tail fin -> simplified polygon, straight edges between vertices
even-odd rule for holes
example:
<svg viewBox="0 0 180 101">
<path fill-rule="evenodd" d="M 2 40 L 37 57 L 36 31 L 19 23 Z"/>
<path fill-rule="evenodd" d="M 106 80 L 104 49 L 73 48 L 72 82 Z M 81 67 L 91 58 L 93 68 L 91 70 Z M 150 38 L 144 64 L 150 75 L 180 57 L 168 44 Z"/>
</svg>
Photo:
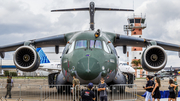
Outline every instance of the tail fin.
<svg viewBox="0 0 180 101">
<path fill-rule="evenodd" d="M 89 11 L 90 17 L 90 29 L 93 30 L 94 30 L 94 17 L 95 11 L 135 11 L 131 9 L 123 9 L 109 8 L 101 8 L 95 7 L 95 3 L 94 2 L 90 2 L 89 7 L 83 8 L 78 8 L 66 9 L 52 10 L 50 11 L 52 12 L 67 11 Z"/>
<path fill-rule="evenodd" d="M 50 62 L 43 50 L 40 48 L 36 48 L 37 53 L 38 52 L 40 59 L 40 64 L 45 63 L 50 63 Z"/>
</svg>

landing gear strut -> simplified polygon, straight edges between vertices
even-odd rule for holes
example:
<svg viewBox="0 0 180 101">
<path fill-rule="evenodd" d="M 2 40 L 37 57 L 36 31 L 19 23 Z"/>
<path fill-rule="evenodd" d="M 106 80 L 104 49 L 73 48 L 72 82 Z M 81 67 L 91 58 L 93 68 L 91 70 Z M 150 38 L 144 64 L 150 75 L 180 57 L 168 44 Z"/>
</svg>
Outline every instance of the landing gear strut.
<svg viewBox="0 0 180 101">
<path fill-rule="evenodd" d="M 56 83 L 56 78 L 59 73 L 59 72 L 55 73 L 52 73 L 48 75 L 48 80 L 49 88 L 53 88 Z"/>
</svg>

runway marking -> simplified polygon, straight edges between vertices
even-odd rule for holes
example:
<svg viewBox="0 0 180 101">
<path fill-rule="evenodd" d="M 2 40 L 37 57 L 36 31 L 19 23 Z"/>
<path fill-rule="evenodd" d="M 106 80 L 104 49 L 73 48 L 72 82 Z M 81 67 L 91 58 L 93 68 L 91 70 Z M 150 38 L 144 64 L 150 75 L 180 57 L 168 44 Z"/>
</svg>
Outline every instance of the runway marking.
<svg viewBox="0 0 180 101">
<path fill-rule="evenodd" d="M 137 96 L 141 98 L 145 98 L 141 96 L 142 95 L 134 94 Z M 126 92 L 133 93 L 126 90 L 124 91 Z"/>
<path fill-rule="evenodd" d="M 141 98 L 145 98 L 137 94 L 134 94 Z"/>
</svg>

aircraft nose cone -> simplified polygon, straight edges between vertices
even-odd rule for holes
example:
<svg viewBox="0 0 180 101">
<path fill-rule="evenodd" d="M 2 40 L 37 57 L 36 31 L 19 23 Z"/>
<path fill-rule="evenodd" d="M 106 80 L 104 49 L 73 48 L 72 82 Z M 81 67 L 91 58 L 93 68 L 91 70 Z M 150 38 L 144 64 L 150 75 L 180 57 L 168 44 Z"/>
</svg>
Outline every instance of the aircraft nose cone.
<svg viewBox="0 0 180 101">
<path fill-rule="evenodd" d="M 97 60 L 93 58 L 89 57 L 84 57 L 86 58 L 82 58 L 81 61 L 80 59 L 77 65 L 77 73 L 80 78 L 86 80 L 93 80 L 94 79 L 99 75 L 100 71 L 100 66 Z"/>
</svg>

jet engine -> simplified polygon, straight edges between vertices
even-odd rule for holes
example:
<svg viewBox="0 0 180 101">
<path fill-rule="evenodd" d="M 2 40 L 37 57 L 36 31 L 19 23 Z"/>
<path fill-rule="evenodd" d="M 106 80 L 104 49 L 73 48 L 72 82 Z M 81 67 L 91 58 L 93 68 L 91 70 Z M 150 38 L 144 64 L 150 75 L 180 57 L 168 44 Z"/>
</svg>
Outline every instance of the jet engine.
<svg viewBox="0 0 180 101">
<path fill-rule="evenodd" d="M 158 46 L 154 45 L 156 46 L 151 46 L 144 50 L 144 51 L 141 58 L 141 64 L 144 70 L 145 69 L 146 71 L 155 72 L 153 71 L 158 71 L 164 68 L 167 62 L 167 56 L 163 48 L 159 46 Z"/>
<path fill-rule="evenodd" d="M 17 49 L 16 50 L 14 54 L 13 61 L 14 59 L 14 63 L 17 68 L 18 69 L 22 71 L 31 72 L 37 70 L 39 66 L 40 62 L 40 58 L 38 54 L 34 48 L 29 46 L 22 46 Z"/>
</svg>

